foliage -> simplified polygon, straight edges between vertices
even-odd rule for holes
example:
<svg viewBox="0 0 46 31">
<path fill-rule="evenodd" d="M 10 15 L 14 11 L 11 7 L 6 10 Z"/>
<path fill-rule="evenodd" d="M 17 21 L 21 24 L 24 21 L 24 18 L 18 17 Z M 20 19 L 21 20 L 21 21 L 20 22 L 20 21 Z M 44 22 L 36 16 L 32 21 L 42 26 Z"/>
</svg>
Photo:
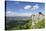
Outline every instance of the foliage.
<svg viewBox="0 0 46 31">
<path fill-rule="evenodd" d="M 14 22 L 16 21 L 12 22 L 10 22 L 9 21 L 8 26 L 11 26 L 7 28 L 7 30 L 11 29 L 9 30 L 14 29 L 12 30 L 19 29 L 30 29 L 32 24 L 32 20 L 30 19 L 26 20 L 21 20 L 15 22 L 23 22 L 25 22 L 20 24 L 16 23 Z M 22 24 L 23 24 L 23 25 L 22 26 Z"/>
<path fill-rule="evenodd" d="M 27 19 L 29 20 L 22 20 L 16 21 L 12 21 L 7 24 L 9 27 L 6 27 L 7 30 L 14 30 L 25 29 L 31 29 L 32 27 L 32 19 Z M 42 20 L 35 24 L 35 26 L 37 26 L 39 28 L 44 28 L 45 26 L 45 22 L 44 24 L 45 20 L 46 19 L 42 19 Z M 17 22 L 24 22 L 19 24 L 20 23 Z"/>
<path fill-rule="evenodd" d="M 45 26 L 45 19 L 43 19 L 36 24 L 38 28 L 44 28 Z"/>
</svg>

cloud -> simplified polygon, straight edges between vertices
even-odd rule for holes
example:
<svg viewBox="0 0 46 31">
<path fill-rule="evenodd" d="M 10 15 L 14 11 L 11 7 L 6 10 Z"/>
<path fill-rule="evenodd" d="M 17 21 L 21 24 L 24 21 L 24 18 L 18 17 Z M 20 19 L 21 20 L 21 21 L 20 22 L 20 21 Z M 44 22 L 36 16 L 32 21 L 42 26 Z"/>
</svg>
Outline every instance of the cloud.
<svg viewBox="0 0 46 31">
<path fill-rule="evenodd" d="M 14 16 L 12 17 L 17 16 L 31 16 L 31 13 L 18 13 L 10 11 L 7 11 L 6 14 L 6 16 Z"/>
<path fill-rule="evenodd" d="M 11 11 L 7 11 L 6 13 L 11 13 Z"/>
<path fill-rule="evenodd" d="M 35 6 L 27 5 L 23 8 L 25 9 L 28 10 L 26 9 L 31 10 L 38 10 L 39 9 L 39 5 L 37 4 L 33 5 Z"/>
<path fill-rule="evenodd" d="M 15 16 L 16 13 L 11 11 L 7 11 L 6 14 L 6 16 Z"/>
<path fill-rule="evenodd" d="M 32 7 L 29 5 L 27 5 L 23 8 L 26 9 L 30 9 Z"/>
<path fill-rule="evenodd" d="M 39 5 L 38 4 L 34 5 L 31 9 L 32 10 L 38 10 L 39 9 Z"/>
</svg>

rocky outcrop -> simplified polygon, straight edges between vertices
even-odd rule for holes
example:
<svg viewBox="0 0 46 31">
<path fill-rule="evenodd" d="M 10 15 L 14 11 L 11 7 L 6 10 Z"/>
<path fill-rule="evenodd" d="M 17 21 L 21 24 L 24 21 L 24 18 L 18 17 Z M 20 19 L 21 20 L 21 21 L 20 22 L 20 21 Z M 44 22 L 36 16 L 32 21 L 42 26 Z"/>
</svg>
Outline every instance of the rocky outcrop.
<svg viewBox="0 0 46 31">
<path fill-rule="evenodd" d="M 38 14 L 32 15 L 32 28 L 34 28 L 34 25 L 40 21 L 43 21 L 41 20 L 45 18 L 46 17 L 42 14 L 36 13 Z"/>
</svg>

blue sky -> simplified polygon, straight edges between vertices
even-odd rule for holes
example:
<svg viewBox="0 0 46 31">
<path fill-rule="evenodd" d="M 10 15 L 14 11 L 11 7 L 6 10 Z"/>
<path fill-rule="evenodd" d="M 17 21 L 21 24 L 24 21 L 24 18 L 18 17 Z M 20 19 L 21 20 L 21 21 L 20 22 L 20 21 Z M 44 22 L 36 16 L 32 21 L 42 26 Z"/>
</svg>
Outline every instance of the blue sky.
<svg viewBox="0 0 46 31">
<path fill-rule="evenodd" d="M 12 16 L 10 15 L 15 16 L 19 16 L 17 15 L 22 16 L 28 16 L 32 14 L 37 14 L 35 13 L 42 12 L 44 15 L 45 11 L 44 7 L 45 9 L 44 4 L 44 3 L 32 2 L 26 2 L 14 1 L 7 1 L 6 4 L 6 12 L 8 16 Z"/>
</svg>

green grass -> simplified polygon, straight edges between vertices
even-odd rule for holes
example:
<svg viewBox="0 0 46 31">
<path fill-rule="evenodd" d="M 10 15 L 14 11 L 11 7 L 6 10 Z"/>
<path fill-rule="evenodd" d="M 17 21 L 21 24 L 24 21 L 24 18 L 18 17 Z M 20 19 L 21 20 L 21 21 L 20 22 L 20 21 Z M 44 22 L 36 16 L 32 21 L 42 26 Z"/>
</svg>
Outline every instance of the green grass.
<svg viewBox="0 0 46 31">
<path fill-rule="evenodd" d="M 45 28 L 45 19 L 43 19 L 37 23 L 36 24 L 37 27 L 40 28 Z"/>
</svg>

